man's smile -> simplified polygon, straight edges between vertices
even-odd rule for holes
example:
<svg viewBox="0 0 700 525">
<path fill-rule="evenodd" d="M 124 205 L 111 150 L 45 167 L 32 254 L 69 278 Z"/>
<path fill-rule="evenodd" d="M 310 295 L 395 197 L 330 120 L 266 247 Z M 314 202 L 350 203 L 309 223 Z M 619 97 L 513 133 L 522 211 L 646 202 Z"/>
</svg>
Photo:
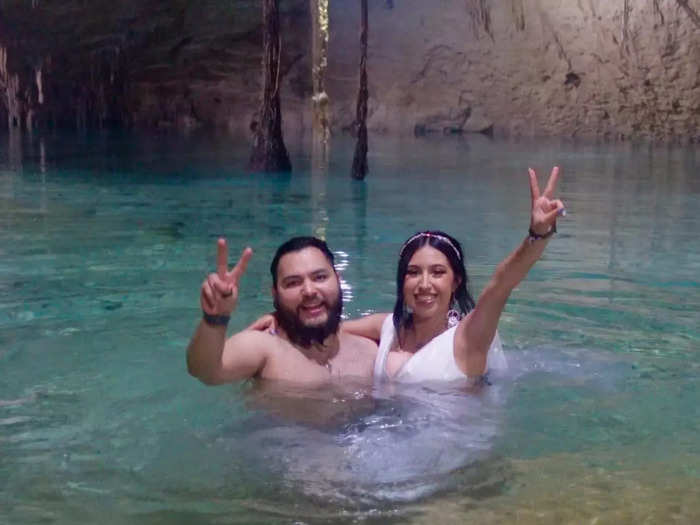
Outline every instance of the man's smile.
<svg viewBox="0 0 700 525">
<path fill-rule="evenodd" d="M 312 303 L 299 305 L 299 309 L 301 313 L 305 314 L 305 317 L 316 317 L 320 315 L 326 311 L 326 307 L 325 302 L 321 301 L 317 301 Z"/>
</svg>

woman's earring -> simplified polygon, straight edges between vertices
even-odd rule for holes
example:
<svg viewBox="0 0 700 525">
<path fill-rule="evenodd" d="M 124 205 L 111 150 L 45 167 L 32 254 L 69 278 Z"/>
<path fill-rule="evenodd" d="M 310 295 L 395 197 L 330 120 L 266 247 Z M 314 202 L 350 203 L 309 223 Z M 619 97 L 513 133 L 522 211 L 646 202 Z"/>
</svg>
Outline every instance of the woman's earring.
<svg viewBox="0 0 700 525">
<path fill-rule="evenodd" d="M 402 312 L 402 321 L 401 321 L 403 326 L 408 326 L 413 323 L 412 322 L 412 316 L 413 312 L 412 308 L 411 308 L 404 303 L 403 305 Z"/>
<path fill-rule="evenodd" d="M 455 307 L 454 295 L 453 295 L 450 302 L 451 306 L 447 313 L 447 321 L 448 329 L 456 325 L 460 322 L 462 318 L 461 314 Z"/>
<path fill-rule="evenodd" d="M 447 324 L 449 328 L 450 328 L 457 325 L 461 320 L 462 316 L 461 315 L 458 311 L 453 308 L 451 308 L 447 313 Z"/>
</svg>

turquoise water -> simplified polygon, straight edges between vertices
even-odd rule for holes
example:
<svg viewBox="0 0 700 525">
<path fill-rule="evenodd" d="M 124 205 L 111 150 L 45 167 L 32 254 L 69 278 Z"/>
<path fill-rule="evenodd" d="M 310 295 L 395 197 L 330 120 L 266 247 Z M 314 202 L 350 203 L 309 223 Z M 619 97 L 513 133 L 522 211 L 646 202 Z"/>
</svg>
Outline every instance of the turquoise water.
<svg viewBox="0 0 700 525">
<path fill-rule="evenodd" d="M 328 170 L 315 168 L 303 143 L 291 143 L 294 175 L 253 176 L 244 170 L 248 146 L 215 137 L 0 137 L 0 157 L 0 523 L 196 523 L 505 522 L 618 522 L 700 521 L 700 322 L 700 165 L 697 149 L 562 142 L 495 142 L 484 138 L 372 139 L 369 177 L 364 184 L 350 180 L 351 141 L 335 141 Z M 277 245 L 291 235 L 314 234 L 327 238 L 342 270 L 346 313 L 351 316 L 392 308 L 395 257 L 403 240 L 417 229 L 443 228 L 464 242 L 475 293 L 480 290 L 499 261 L 524 237 L 528 224 L 529 195 L 526 168 L 533 165 L 543 178 L 555 162 L 564 169 L 559 192 L 570 210 L 545 255 L 511 297 L 499 328 L 512 367 L 487 393 L 476 397 L 437 388 L 374 393 L 352 384 L 321 392 L 292 392 L 277 385 L 204 387 L 185 373 L 184 350 L 198 318 L 198 290 L 203 276 L 213 268 L 216 237 L 225 234 L 234 253 L 249 244 L 255 251 L 231 330 L 242 327 L 270 308 L 268 264 Z"/>
</svg>

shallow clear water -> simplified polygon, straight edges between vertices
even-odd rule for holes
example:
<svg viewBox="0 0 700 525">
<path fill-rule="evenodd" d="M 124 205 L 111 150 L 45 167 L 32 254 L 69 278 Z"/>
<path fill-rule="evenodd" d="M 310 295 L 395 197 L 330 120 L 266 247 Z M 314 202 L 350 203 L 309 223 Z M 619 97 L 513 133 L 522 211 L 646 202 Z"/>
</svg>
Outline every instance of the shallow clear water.
<svg viewBox="0 0 700 525">
<path fill-rule="evenodd" d="M 296 170 L 292 175 L 254 176 L 244 170 L 248 146 L 210 137 L 35 137 L 0 137 L 0 523 L 237 523 L 414 522 L 587 522 L 700 521 L 700 330 L 700 166 L 697 149 L 656 148 L 627 144 L 613 146 L 555 142 L 495 142 L 482 138 L 372 139 L 369 176 L 365 184 L 349 180 L 352 141 L 335 141 L 328 172 L 314 168 L 303 144 L 291 144 Z M 333 391 L 295 392 L 278 385 L 204 387 L 185 373 L 184 349 L 198 318 L 198 285 L 213 267 L 216 237 L 224 234 L 235 252 L 250 244 L 255 251 L 231 330 L 242 327 L 270 308 L 268 264 L 277 245 L 291 235 L 314 234 L 327 238 L 342 268 L 347 315 L 391 309 L 395 260 L 402 241 L 417 229 L 442 228 L 465 244 L 475 293 L 480 290 L 499 261 L 521 240 L 527 230 L 529 198 L 526 168 L 533 165 L 544 177 L 555 162 L 564 168 L 559 190 L 570 211 L 544 256 L 512 296 L 499 327 L 511 368 L 480 396 L 433 387 L 369 393 L 361 385 L 339 385 Z"/>
</svg>

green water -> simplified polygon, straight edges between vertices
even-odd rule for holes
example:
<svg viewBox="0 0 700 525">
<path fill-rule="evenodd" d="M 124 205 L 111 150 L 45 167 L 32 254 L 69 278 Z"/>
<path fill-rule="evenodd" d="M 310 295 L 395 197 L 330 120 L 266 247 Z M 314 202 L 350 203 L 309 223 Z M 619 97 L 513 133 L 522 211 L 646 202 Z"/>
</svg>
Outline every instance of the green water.
<svg viewBox="0 0 700 525">
<path fill-rule="evenodd" d="M 659 522 L 690 523 L 700 521 L 700 315 L 700 150 L 627 144 L 613 146 L 558 142 L 494 142 L 481 137 L 426 139 L 372 139 L 369 174 L 364 184 L 349 179 L 352 141 L 334 141 L 328 170 L 313 168 L 304 143 L 292 143 L 294 175 L 254 176 L 244 170 L 248 146 L 222 138 L 108 137 L 0 137 L 0 523 L 292 523 L 365 522 L 462 523 Z M 300 423 L 273 414 L 275 405 L 296 403 L 270 393 L 261 405 L 249 386 L 204 387 L 185 373 L 184 350 L 198 318 L 198 289 L 204 275 L 213 269 L 216 237 L 225 234 L 234 253 L 249 244 L 255 251 L 230 330 L 239 329 L 270 308 L 268 265 L 276 246 L 291 235 L 314 234 L 327 238 L 342 271 L 346 313 L 351 316 L 392 308 L 396 256 L 402 241 L 417 229 L 443 228 L 465 245 L 474 291 L 479 292 L 496 265 L 526 234 L 529 217 L 528 165 L 545 175 L 555 162 L 563 168 L 559 192 L 570 211 L 545 255 L 511 297 L 499 328 L 512 369 L 485 396 L 474 400 L 460 393 L 402 392 L 372 400 L 353 391 L 322 393 L 315 404 L 303 396 L 292 410 L 313 421 Z M 330 406 L 336 411 L 330 425 L 312 422 L 325 417 Z"/>
</svg>

